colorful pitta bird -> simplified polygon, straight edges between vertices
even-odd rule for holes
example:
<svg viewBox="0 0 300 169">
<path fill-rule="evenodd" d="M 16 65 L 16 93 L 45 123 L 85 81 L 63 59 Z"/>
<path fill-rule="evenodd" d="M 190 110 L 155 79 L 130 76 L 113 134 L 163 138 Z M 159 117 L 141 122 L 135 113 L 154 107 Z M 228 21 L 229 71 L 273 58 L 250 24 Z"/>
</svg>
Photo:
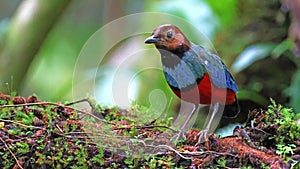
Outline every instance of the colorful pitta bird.
<svg viewBox="0 0 300 169">
<path fill-rule="evenodd" d="M 151 36 L 145 40 L 145 44 L 154 44 L 161 54 L 161 60 L 166 81 L 174 93 L 181 99 L 187 102 L 193 103 L 195 106 L 192 113 L 190 114 L 185 123 L 190 120 L 194 113 L 197 112 L 199 104 L 209 104 L 213 106 L 213 108 L 206 126 L 199 134 L 198 144 L 206 140 L 207 138 L 207 133 L 209 130 L 212 122 L 220 107 L 227 105 L 238 105 L 236 95 L 238 89 L 234 79 L 225 65 L 218 56 L 212 53 L 204 48 L 189 41 L 179 28 L 170 24 L 164 24 L 155 28 Z"/>
</svg>

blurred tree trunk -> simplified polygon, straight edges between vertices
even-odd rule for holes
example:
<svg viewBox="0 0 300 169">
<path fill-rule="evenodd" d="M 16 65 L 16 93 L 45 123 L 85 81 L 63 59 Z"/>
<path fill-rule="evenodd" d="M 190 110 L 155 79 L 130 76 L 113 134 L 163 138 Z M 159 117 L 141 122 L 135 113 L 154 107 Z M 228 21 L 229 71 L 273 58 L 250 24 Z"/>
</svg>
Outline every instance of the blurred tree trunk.
<svg viewBox="0 0 300 169">
<path fill-rule="evenodd" d="M 293 51 L 296 56 L 300 57 L 300 0 L 287 0 L 283 1 L 283 3 L 291 12 L 292 22 L 289 29 L 289 37 L 295 44 Z"/>
<path fill-rule="evenodd" d="M 103 25 L 105 25 L 105 24 L 121 17 L 125 16 L 126 12 L 124 7 L 126 6 L 126 1 L 107 0 L 103 0 Z"/>
<path fill-rule="evenodd" d="M 0 57 L 0 91 L 5 91 L 7 88 L 5 84 L 8 83 L 13 89 L 18 90 L 34 57 L 43 43 L 49 32 L 71 0 L 53 0 L 49 1 L 33 0 L 27 0 L 22 2 L 12 19 L 11 24 L 4 40 L 3 46 L 1 46 Z"/>
</svg>

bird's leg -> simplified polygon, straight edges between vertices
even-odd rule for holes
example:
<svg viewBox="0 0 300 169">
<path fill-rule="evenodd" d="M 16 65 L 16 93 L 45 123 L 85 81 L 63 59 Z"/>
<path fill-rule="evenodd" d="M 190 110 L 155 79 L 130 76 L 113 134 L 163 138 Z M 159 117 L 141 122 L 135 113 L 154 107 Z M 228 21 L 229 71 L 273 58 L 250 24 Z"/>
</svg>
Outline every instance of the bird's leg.
<svg viewBox="0 0 300 169">
<path fill-rule="evenodd" d="M 176 139 L 177 140 L 183 137 L 184 135 L 185 137 L 184 131 L 185 133 L 185 129 L 188 123 L 192 117 L 197 111 L 198 113 L 199 105 L 194 105 L 193 108 L 192 112 L 189 113 L 188 116 L 185 120 L 183 124 L 182 126 L 181 124 L 180 130 Z"/>
<path fill-rule="evenodd" d="M 210 116 L 208 121 L 204 129 L 198 133 L 198 141 L 195 146 L 196 146 L 203 142 L 207 140 L 207 134 L 209 130 L 213 120 L 218 111 L 219 107 L 219 103 L 215 103 L 213 106 L 213 112 L 211 114 L 209 113 Z"/>
</svg>

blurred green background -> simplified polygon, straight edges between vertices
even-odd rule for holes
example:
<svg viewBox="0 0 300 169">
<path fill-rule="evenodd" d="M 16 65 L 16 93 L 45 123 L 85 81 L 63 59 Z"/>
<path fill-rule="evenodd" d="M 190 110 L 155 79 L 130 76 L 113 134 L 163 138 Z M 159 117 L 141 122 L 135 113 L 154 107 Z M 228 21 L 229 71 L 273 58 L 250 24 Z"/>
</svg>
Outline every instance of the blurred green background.
<svg viewBox="0 0 300 169">
<path fill-rule="evenodd" d="M 215 50 L 232 72 L 238 84 L 240 90 L 238 95 L 242 108 L 246 112 L 254 108 L 267 106 L 270 96 L 278 102 L 292 107 L 300 113 L 300 64 L 299 60 L 300 52 L 300 0 L 270 0 L 266 1 L 256 0 L 225 0 L 221 2 L 217 0 L 178 0 L 174 1 L 160 0 L 147 0 L 143 1 L 137 0 L 53 0 L 49 1 L 31 0 L 1 0 L 0 5 L 0 92 L 9 93 L 15 91 L 19 94 L 24 96 L 36 94 L 40 99 L 54 101 L 72 100 L 73 75 L 79 53 L 87 40 L 98 30 L 103 26 L 121 17 L 132 14 L 146 12 L 159 12 L 179 17 L 198 28 L 211 42 Z M 149 107 L 149 99 L 158 104 L 166 104 L 173 98 L 172 102 L 178 102 L 177 98 L 173 95 L 163 80 L 162 72 L 158 71 L 155 76 L 150 72 L 138 78 L 140 82 L 134 82 L 130 94 L 120 92 L 120 97 L 127 97 L 132 94 L 129 99 Z M 141 40 L 124 39 L 106 55 L 102 65 L 110 65 L 108 69 L 112 68 L 126 50 L 121 46 L 143 45 Z M 151 61 L 155 65 L 159 65 L 159 57 L 151 59 L 135 60 L 128 64 L 125 72 L 130 76 L 134 75 L 134 71 Z M 139 18 L 142 20 L 131 27 L 144 27 L 157 19 L 155 18 Z M 99 88 L 106 85 L 111 85 L 111 79 L 99 76 L 97 84 Z M 97 97 L 98 102 L 105 101 L 110 93 L 103 93 L 107 89 L 98 89 L 103 92 Z M 192 31 L 184 32 L 192 41 L 196 34 Z M 163 91 L 165 96 L 163 100 L 158 100 L 153 96 L 162 95 L 159 91 Z M 150 33 L 155 27 L 149 27 Z M 117 28 L 122 33 L 123 27 Z M 158 91 L 150 96 L 151 91 Z M 99 47 L 103 44 L 99 43 Z M 108 102 L 104 104 L 112 104 Z"/>
</svg>

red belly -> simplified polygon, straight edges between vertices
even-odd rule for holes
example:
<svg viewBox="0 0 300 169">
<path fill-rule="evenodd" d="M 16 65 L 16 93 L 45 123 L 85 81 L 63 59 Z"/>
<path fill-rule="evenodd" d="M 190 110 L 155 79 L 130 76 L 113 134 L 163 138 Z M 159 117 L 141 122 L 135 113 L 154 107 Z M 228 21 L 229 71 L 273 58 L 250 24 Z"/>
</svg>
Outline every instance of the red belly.
<svg viewBox="0 0 300 169">
<path fill-rule="evenodd" d="M 172 88 L 173 92 L 180 98 L 185 101 L 196 104 L 206 104 L 219 103 L 225 105 L 231 104 L 236 101 L 236 96 L 235 92 L 230 89 L 218 88 L 211 84 L 210 78 L 209 78 L 208 74 L 205 74 L 204 76 L 197 86 L 187 91 L 179 91 L 175 89 Z"/>
</svg>

